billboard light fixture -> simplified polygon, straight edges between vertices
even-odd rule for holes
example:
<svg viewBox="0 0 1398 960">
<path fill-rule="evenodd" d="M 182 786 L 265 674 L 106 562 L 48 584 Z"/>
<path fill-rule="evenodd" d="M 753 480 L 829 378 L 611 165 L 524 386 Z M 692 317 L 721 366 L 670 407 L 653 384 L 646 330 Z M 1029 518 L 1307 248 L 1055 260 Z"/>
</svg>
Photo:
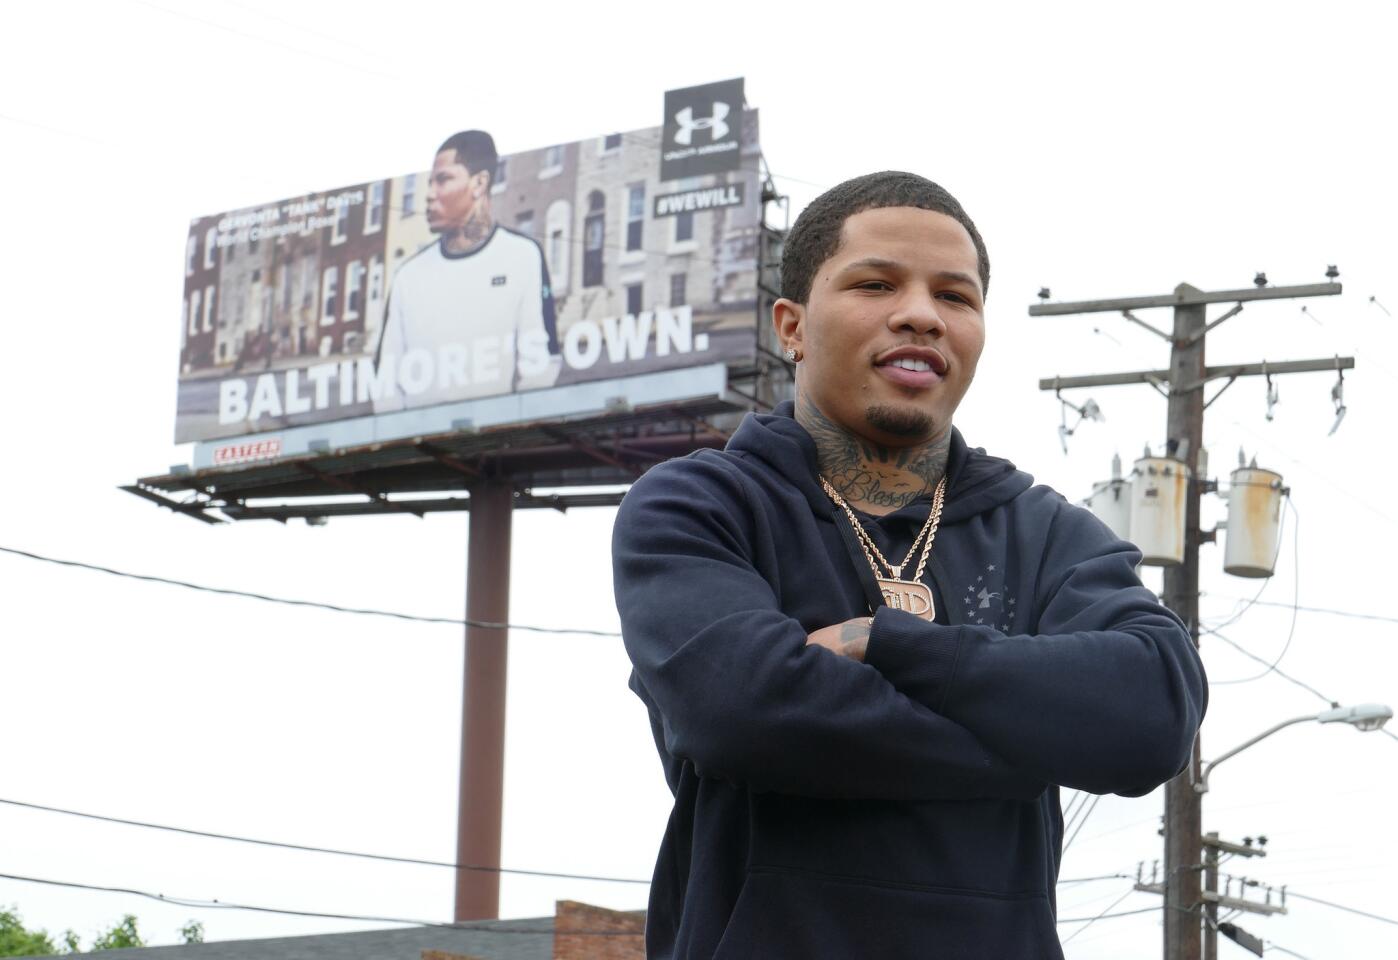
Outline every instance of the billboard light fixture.
<svg viewBox="0 0 1398 960">
<path fill-rule="evenodd" d="M 628 397 L 618 395 L 606 398 L 604 402 L 604 409 L 609 412 L 627 412 L 632 408 Z"/>
<path fill-rule="evenodd" d="M 477 431 L 473 419 L 469 418 L 453 419 L 450 424 L 452 430 L 456 432 L 467 433 L 476 433 Z"/>
<path fill-rule="evenodd" d="M 187 464 L 175 464 L 170 466 L 169 470 L 169 474 L 175 476 L 186 476 L 192 474 L 192 468 Z"/>
<path fill-rule="evenodd" d="M 308 451 L 315 453 L 330 453 L 330 443 L 328 439 L 320 438 L 310 440 L 307 444 Z"/>
</svg>

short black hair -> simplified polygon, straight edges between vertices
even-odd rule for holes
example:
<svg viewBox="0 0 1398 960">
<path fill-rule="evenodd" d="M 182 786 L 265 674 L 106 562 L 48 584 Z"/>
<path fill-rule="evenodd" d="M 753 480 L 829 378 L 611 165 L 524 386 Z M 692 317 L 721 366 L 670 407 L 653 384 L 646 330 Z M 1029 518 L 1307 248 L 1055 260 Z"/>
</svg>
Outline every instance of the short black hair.
<svg viewBox="0 0 1398 960">
<path fill-rule="evenodd" d="M 493 184 L 498 163 L 498 155 L 492 136 L 486 132 L 479 130 L 467 130 L 452 135 L 439 147 L 437 153 L 451 150 L 455 152 L 458 163 L 462 164 L 471 174 L 485 170 Z"/>
<path fill-rule="evenodd" d="M 989 291 L 989 260 L 985 245 L 976 227 L 957 200 L 941 186 L 916 174 L 898 171 L 882 171 L 848 180 L 826 191 L 804 209 L 784 240 L 781 266 L 781 296 L 802 304 L 808 300 L 818 268 L 839 249 L 844 223 L 849 217 L 866 210 L 890 207 L 911 207 L 942 213 L 958 221 L 969 234 L 977 253 L 979 274 L 983 295 Z"/>
</svg>

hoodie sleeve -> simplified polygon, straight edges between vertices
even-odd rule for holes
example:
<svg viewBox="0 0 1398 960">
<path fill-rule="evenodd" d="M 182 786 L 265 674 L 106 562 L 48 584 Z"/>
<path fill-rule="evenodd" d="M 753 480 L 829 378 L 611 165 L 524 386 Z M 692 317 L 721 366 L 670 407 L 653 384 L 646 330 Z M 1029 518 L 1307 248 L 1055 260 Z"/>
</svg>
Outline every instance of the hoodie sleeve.
<svg viewBox="0 0 1398 960">
<path fill-rule="evenodd" d="M 806 644 L 806 632 L 798 621 L 784 614 L 772 587 L 752 564 L 754 525 L 741 482 L 720 464 L 689 457 L 657 466 L 635 483 L 619 510 L 613 536 L 614 585 L 625 645 L 635 669 L 635 686 L 659 719 L 664 750 L 692 764 L 700 776 L 740 783 L 753 789 L 813 797 L 929 799 L 998 798 L 1032 800 L 1045 785 L 1012 769 L 959 724 L 908 699 L 871 667 Z"/>
<path fill-rule="evenodd" d="M 1054 784 L 1094 792 L 1141 796 L 1177 774 L 1188 763 L 1207 702 L 1207 684 L 1195 644 L 1181 621 L 1142 586 L 1134 571 L 1141 554 L 1115 536 L 1090 512 L 1059 501 L 1039 573 L 1037 633 L 1010 636 L 984 626 L 931 624 L 901 611 L 881 607 L 874 620 L 865 660 L 912 698 L 964 726 L 1015 767 Z"/>
</svg>

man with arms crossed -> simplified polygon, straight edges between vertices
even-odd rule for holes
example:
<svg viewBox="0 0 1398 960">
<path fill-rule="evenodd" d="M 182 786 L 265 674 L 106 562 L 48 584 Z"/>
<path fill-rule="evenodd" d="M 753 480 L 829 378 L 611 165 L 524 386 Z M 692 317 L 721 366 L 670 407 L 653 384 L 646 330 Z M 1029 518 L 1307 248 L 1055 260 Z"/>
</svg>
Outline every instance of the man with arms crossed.
<svg viewBox="0 0 1398 960">
<path fill-rule="evenodd" d="M 554 302 L 543 252 L 536 240 L 496 224 L 491 213 L 490 186 L 499 159 L 492 137 L 483 131 L 471 130 L 453 135 L 438 149 L 430 175 L 426 212 L 428 227 L 441 239 L 412 256 L 396 270 L 390 291 L 386 319 L 375 362 L 379 378 L 386 383 L 375 402 L 375 413 L 416 407 L 553 385 L 560 369 Z"/>
<path fill-rule="evenodd" d="M 632 486 L 613 531 L 615 588 L 635 691 L 646 704 L 674 804 L 653 879 L 647 927 L 650 958 L 836 958 L 1016 960 L 1061 959 L 1054 894 L 1063 839 L 1059 788 L 1139 797 L 1186 766 L 1208 698 L 1204 674 L 1189 632 L 1134 575 L 1139 554 L 1091 515 L 1004 461 L 969 447 L 951 423 L 983 352 L 989 258 L 973 222 L 949 193 L 919 176 L 888 172 L 861 177 L 829 190 L 802 213 L 787 238 L 773 326 L 796 370 L 796 402 L 744 420 L 723 452 L 704 451 L 657 466 Z"/>
</svg>

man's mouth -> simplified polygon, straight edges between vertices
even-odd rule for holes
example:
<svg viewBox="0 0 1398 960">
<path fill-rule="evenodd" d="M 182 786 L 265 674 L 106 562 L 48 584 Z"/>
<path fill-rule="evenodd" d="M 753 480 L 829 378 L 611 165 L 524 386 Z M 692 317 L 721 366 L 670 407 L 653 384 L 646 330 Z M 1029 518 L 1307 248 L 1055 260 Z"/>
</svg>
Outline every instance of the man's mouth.
<svg viewBox="0 0 1398 960">
<path fill-rule="evenodd" d="M 931 372 L 932 366 L 928 361 L 912 358 L 899 358 L 888 362 L 886 365 L 916 372 Z"/>
<path fill-rule="evenodd" d="M 896 348 L 885 353 L 876 360 L 875 367 L 882 376 L 901 386 L 915 389 L 929 387 L 941 381 L 947 372 L 948 364 L 944 356 L 934 348 L 908 345 Z"/>
</svg>

